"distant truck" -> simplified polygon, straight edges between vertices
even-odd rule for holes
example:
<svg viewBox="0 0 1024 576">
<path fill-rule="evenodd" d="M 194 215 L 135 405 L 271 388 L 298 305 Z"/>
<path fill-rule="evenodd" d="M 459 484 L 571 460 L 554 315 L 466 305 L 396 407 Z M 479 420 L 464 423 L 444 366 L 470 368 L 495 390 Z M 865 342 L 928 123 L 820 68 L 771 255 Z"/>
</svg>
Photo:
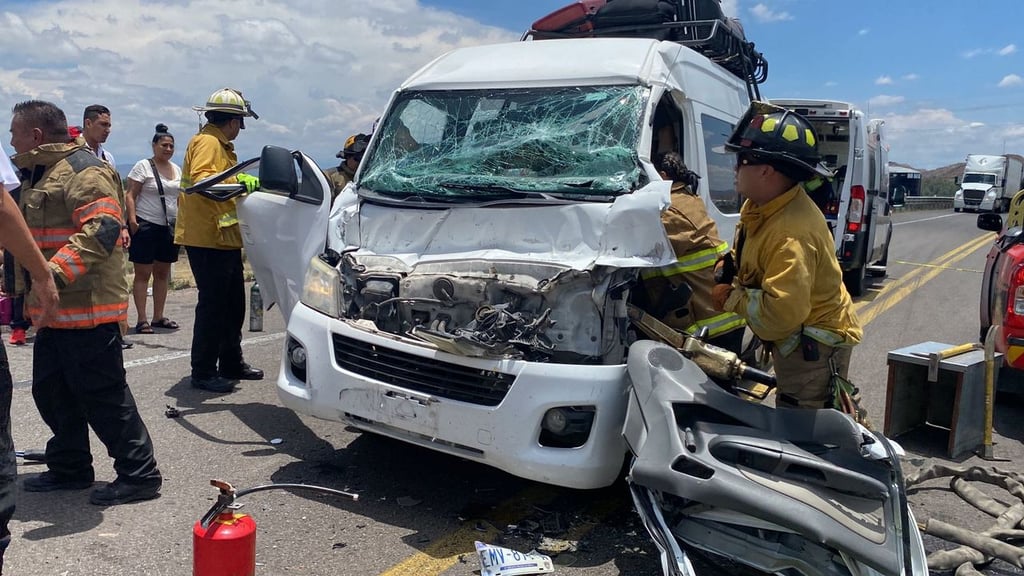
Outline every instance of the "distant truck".
<svg viewBox="0 0 1024 576">
<path fill-rule="evenodd" d="M 972 154 L 967 156 L 964 172 L 959 181 L 960 187 L 954 197 L 954 211 L 973 211 L 1003 213 L 1008 211 L 1012 198 L 1021 187 L 1022 175 L 1024 171 L 1024 157 L 1015 154 L 997 155 L 982 155 Z"/>
<path fill-rule="evenodd" d="M 916 197 L 921 195 L 922 173 L 911 168 L 890 164 L 889 169 L 889 187 L 892 207 L 904 206 L 907 197 Z"/>
<path fill-rule="evenodd" d="M 772 98 L 771 103 L 794 110 L 811 122 L 819 136 L 819 151 L 826 166 L 835 172 L 831 198 L 821 198 L 812 193 L 812 197 L 822 210 L 834 236 L 837 257 L 843 272 L 845 285 L 852 296 L 863 296 L 867 286 L 866 275 L 884 276 L 892 230 L 889 196 L 888 147 L 884 138 L 883 119 L 868 120 L 863 111 L 849 103 L 829 100 L 780 99 Z"/>
</svg>

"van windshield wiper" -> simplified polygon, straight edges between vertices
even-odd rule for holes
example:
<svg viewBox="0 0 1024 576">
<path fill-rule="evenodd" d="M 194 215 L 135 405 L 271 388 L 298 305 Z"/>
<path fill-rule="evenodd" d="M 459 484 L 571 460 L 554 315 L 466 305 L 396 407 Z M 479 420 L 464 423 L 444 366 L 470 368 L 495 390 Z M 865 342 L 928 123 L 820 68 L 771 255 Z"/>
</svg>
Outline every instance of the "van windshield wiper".
<svg viewBox="0 0 1024 576">
<path fill-rule="evenodd" d="M 442 182 L 437 185 L 447 189 L 464 190 L 479 192 L 484 194 L 461 196 L 459 198 L 486 199 L 495 198 L 496 195 L 502 195 L 511 196 L 515 198 L 526 198 L 535 197 L 550 200 L 562 200 L 564 199 L 545 192 L 519 189 L 500 185 L 478 185 L 449 182 Z"/>
</svg>

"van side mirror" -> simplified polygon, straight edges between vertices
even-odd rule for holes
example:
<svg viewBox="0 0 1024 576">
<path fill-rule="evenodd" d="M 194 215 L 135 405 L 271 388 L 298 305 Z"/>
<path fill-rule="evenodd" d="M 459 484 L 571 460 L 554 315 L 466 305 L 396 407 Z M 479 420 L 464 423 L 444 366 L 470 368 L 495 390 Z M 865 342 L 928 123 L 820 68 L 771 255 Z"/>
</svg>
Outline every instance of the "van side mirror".
<svg viewBox="0 0 1024 576">
<path fill-rule="evenodd" d="M 294 196 L 298 190 L 298 179 L 293 155 L 289 150 L 276 146 L 266 145 L 261 152 L 259 172 L 260 184 L 262 188 L 284 192 L 290 197 Z"/>
<path fill-rule="evenodd" d="M 983 230 L 996 232 L 1000 232 L 1003 226 L 1003 222 L 1000 215 L 992 213 L 981 213 L 977 219 L 977 227 Z"/>
</svg>

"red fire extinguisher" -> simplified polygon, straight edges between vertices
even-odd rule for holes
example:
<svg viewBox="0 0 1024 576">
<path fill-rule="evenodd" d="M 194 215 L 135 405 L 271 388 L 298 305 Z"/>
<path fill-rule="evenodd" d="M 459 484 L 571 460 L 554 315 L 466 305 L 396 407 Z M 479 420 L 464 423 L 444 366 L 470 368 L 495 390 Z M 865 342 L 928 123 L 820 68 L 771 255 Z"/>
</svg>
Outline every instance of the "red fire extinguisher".
<svg viewBox="0 0 1024 576">
<path fill-rule="evenodd" d="M 236 499 L 250 493 L 273 489 L 303 489 L 324 492 L 358 500 L 358 495 L 323 487 L 298 484 L 272 484 L 238 491 L 229 483 L 219 480 L 211 480 L 211 484 L 220 490 L 217 501 L 205 515 L 193 526 L 193 576 L 254 576 L 256 563 L 256 521 L 250 516 L 237 512 Z"/>
</svg>

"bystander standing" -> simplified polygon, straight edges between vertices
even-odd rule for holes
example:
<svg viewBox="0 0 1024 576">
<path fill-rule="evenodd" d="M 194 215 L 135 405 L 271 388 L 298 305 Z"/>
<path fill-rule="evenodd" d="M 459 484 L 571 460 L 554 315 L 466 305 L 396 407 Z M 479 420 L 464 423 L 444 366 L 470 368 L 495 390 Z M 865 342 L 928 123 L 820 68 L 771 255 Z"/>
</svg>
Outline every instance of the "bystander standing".
<svg viewBox="0 0 1024 576">
<path fill-rule="evenodd" d="M 96 505 L 112 505 L 158 497 L 162 482 L 150 437 L 126 381 L 119 324 L 126 321 L 128 303 L 123 248 L 119 240 L 123 214 L 118 173 L 79 143 L 69 143 L 65 113 L 52 103 L 34 100 L 14 105 L 10 131 L 16 155 L 12 159 L 23 175 L 21 210 L 37 244 L 48 261 L 48 269 L 60 295 L 60 305 L 52 321 L 39 326 L 33 351 L 32 394 L 40 414 L 53 433 L 46 446 L 46 471 L 25 480 L 24 490 L 36 492 L 85 489 L 92 486 L 95 475 L 89 441 L 90 427 L 114 459 L 115 480 L 91 492 L 89 501 Z M 23 293 L 25 284 L 17 273 L 15 290 Z M 42 312 L 38 303 L 29 302 L 30 314 Z"/>
</svg>

